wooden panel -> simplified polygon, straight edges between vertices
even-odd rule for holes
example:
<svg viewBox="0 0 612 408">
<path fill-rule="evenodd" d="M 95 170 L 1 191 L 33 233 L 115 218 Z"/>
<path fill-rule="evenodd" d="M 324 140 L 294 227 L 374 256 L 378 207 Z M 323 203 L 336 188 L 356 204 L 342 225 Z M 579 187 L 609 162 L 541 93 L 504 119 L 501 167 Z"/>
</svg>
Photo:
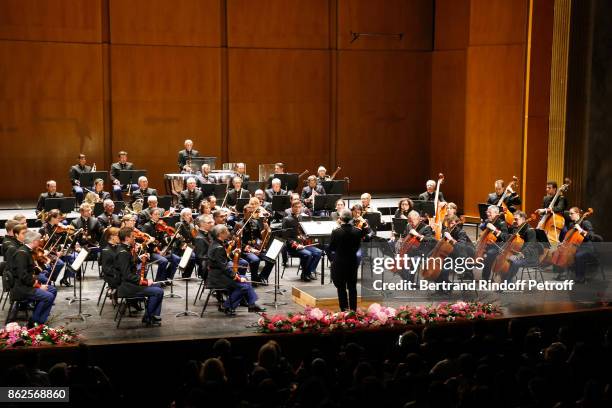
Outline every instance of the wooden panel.
<svg viewBox="0 0 612 408">
<path fill-rule="evenodd" d="M 179 0 L 175 1 L 161 0 L 110 0 L 110 22 L 111 42 L 117 44 L 148 44 L 171 45 L 209 46 L 221 46 L 221 0 Z"/>
<path fill-rule="evenodd" d="M 387 0 L 383 2 L 367 0 L 338 0 L 338 47 L 342 49 L 394 49 L 427 50 L 432 49 L 433 0 Z M 361 37 L 353 42 L 351 32 L 393 34 L 404 33 L 401 40 L 394 36 L 381 36 Z"/>
<path fill-rule="evenodd" d="M 229 161 L 244 161 L 252 177 L 257 178 L 257 164 L 284 161 L 290 172 L 301 172 L 307 168 L 313 173 L 320 164 L 329 165 L 330 79 L 330 57 L 328 52 L 298 50 L 251 50 L 229 49 Z"/>
<path fill-rule="evenodd" d="M 337 159 L 343 173 L 350 178 L 351 191 L 359 192 L 370 191 L 420 192 L 429 174 L 429 123 L 431 103 L 431 53 L 345 51 L 338 54 L 338 118 Z"/>
<path fill-rule="evenodd" d="M 57 0 L 51 1 L 29 0 L 1 0 L 0 5 L 0 39 L 79 42 L 101 42 L 102 0 Z"/>
<path fill-rule="evenodd" d="M 549 126 L 548 121 L 548 117 L 530 117 L 528 123 L 528 145 L 525 151 L 525 166 L 524 189 L 522 193 L 523 199 L 523 207 L 528 214 L 542 206 L 542 198 L 544 197 L 547 178 L 548 131 Z"/>
<path fill-rule="evenodd" d="M 103 101 L 101 45 L 96 45 L 0 41 L 0 60 L 7 62 L 0 65 L 0 138 L 3 142 L 0 151 L 0 174 L 7 176 L 2 198 L 9 199 L 35 198 L 44 188 L 45 179 L 57 179 L 59 191 L 66 193 L 70 191 L 68 176 L 69 167 L 75 163 L 78 152 L 83 152 L 100 165 L 102 161 L 103 141 L 102 105 Z"/>
<path fill-rule="evenodd" d="M 528 0 L 471 0 L 470 21 L 470 45 L 510 44 L 525 43 L 528 11 Z"/>
<path fill-rule="evenodd" d="M 464 170 L 465 126 L 466 104 L 466 72 L 467 56 L 465 51 L 435 51 L 432 57 L 432 88 L 430 170 L 432 177 L 442 171 L 446 177 L 442 190 L 446 199 L 454 202 L 463 208 L 464 184 L 463 174 Z"/>
<path fill-rule="evenodd" d="M 469 40 L 470 18 L 470 0 L 437 0 L 435 7 L 435 50 L 452 49 L 461 49 L 466 48 Z"/>
<path fill-rule="evenodd" d="M 261 0 L 257 1 L 247 0 L 227 0 L 228 35 L 228 46 L 234 47 L 285 48 L 329 48 L 329 0 Z"/>
<path fill-rule="evenodd" d="M 150 183 L 157 188 L 162 188 L 163 173 L 176 171 L 177 154 L 186 138 L 194 140 L 195 148 L 205 155 L 221 157 L 220 104 L 220 50 L 212 48 L 178 47 L 111 46 L 112 137 L 113 161 L 118 150 L 126 150 L 137 168 L 146 168 L 149 172 Z"/>
<path fill-rule="evenodd" d="M 471 47 L 468 51 L 467 86 L 467 97 L 465 167 L 465 210 L 468 215 L 477 215 L 476 204 L 486 199 L 488 193 L 492 192 L 494 180 L 500 178 L 507 180 L 514 175 L 520 175 L 522 168 L 522 158 L 524 59 L 524 45 L 513 46 Z"/>
</svg>

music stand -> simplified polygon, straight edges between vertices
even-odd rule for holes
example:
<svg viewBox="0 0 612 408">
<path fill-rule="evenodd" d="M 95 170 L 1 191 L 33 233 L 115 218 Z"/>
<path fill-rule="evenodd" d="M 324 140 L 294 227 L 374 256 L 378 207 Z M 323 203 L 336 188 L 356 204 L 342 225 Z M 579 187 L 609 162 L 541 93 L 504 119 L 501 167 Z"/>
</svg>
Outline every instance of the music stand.
<svg viewBox="0 0 612 408">
<path fill-rule="evenodd" d="M 238 198 L 236 204 L 236 210 L 240 213 L 242 213 L 244 209 L 245 205 L 249 204 L 250 198 Z"/>
<path fill-rule="evenodd" d="M 44 202 L 44 211 L 48 212 L 54 209 L 57 209 L 64 214 L 70 213 L 75 209 L 76 203 L 76 197 L 64 197 L 62 198 L 46 198 Z"/>
<path fill-rule="evenodd" d="M 336 202 L 341 198 L 341 194 L 324 194 L 320 195 L 315 195 L 313 199 L 313 211 L 334 211 Z"/>
<path fill-rule="evenodd" d="M 328 194 L 338 194 L 342 195 L 345 194 L 346 188 L 346 181 L 344 180 L 327 180 L 329 181 L 324 181 L 321 183 L 327 195 Z"/>
<path fill-rule="evenodd" d="M 272 210 L 276 212 L 283 212 L 287 209 L 291 207 L 291 199 L 290 195 L 275 195 L 273 196 L 272 197 Z"/>
<path fill-rule="evenodd" d="M 369 212 L 364 214 L 363 213 L 363 217 L 367 222 L 370 227 L 375 234 L 381 224 L 381 213 L 379 212 Z"/>
<path fill-rule="evenodd" d="M 188 293 L 189 281 L 193 279 L 192 277 L 184 277 L 184 278 L 177 279 L 185 282 L 185 310 L 182 312 L 176 314 L 175 317 L 192 316 L 198 316 L 198 314 L 189 310 L 188 301 Z M 184 270 L 189 262 L 194 249 L 188 245 L 185 249 L 178 267 L 179 270 Z"/>
<path fill-rule="evenodd" d="M 293 191 L 297 188 L 298 184 L 298 180 L 299 174 L 297 173 L 284 173 L 278 174 L 274 173 L 274 178 L 278 178 L 281 182 L 281 188 L 288 191 Z"/>
<path fill-rule="evenodd" d="M 493 205 L 491 204 L 483 203 L 479 203 L 478 206 L 479 215 L 481 220 L 486 220 L 487 218 L 486 212 L 489 206 Z M 500 214 L 503 213 L 503 207 L 499 206 L 497 206 L 500 212 Z"/>
<path fill-rule="evenodd" d="M 78 178 L 80 183 L 80 187 L 93 187 L 95 179 L 102 179 L 105 183 L 108 179 L 108 171 L 98 171 L 92 172 L 81 173 Z"/>
<path fill-rule="evenodd" d="M 547 235 L 545 230 L 537 229 L 535 229 L 536 235 L 536 241 L 542 244 L 542 246 L 546 248 L 550 248 L 551 247 L 550 242 Z"/>
<path fill-rule="evenodd" d="M 121 185 L 133 185 L 138 184 L 139 177 L 147 175 L 147 170 L 120 170 L 118 179 Z"/>
<path fill-rule="evenodd" d="M 250 193 L 250 194 L 254 196 L 256 190 L 260 189 L 264 191 L 266 186 L 266 182 L 254 181 L 243 182 L 243 188 L 247 189 Z"/>
<path fill-rule="evenodd" d="M 157 196 L 158 208 L 162 208 L 165 210 L 169 210 L 172 206 L 172 201 L 173 197 L 168 195 L 165 195 L 161 196 Z M 145 209 L 149 207 L 148 202 L 149 201 L 145 201 L 143 208 L 145 208 Z"/>
<path fill-rule="evenodd" d="M 401 236 L 405 235 L 408 223 L 408 220 L 403 218 L 392 218 L 393 231 Z"/>
<path fill-rule="evenodd" d="M 228 190 L 228 188 L 227 184 L 223 183 L 218 183 L 220 184 L 212 184 L 214 191 L 213 195 L 218 199 L 216 200 L 223 200 Z"/>
<path fill-rule="evenodd" d="M 277 299 L 277 295 L 282 293 L 280 289 L 280 269 L 279 264 L 277 260 L 282 251 L 285 246 L 285 240 L 277 237 L 273 237 L 266 251 L 261 257 L 266 261 L 274 263 L 275 267 L 274 276 L 274 302 L 263 303 L 267 306 L 271 306 L 275 307 L 275 310 L 279 306 L 286 305 L 288 302 L 279 302 Z"/>
<path fill-rule="evenodd" d="M 414 200 L 413 202 L 413 206 L 416 211 L 418 211 L 421 216 L 429 215 L 427 216 L 432 217 L 433 217 L 435 213 L 435 209 L 434 202 L 432 201 L 418 200 Z"/>
<path fill-rule="evenodd" d="M 78 300 L 78 314 L 73 316 L 67 316 L 66 319 L 78 319 L 86 322 L 86 318 L 92 315 L 87 313 L 82 313 L 82 302 L 90 299 L 82 297 L 82 289 L 84 277 L 84 273 L 81 273 L 81 279 L 78 284 L 79 290 L 78 299 L 76 296 L 76 288 L 77 282 L 76 275 L 77 271 L 81 269 L 83 264 L 90 253 L 84 248 L 82 248 L 75 260 L 71 265 L 66 264 L 66 268 L 68 268 L 75 273 L 75 277 L 74 281 L 75 285 L 75 295 L 71 298 L 67 298 L 69 305 Z"/>
<path fill-rule="evenodd" d="M 299 223 L 302 229 L 307 236 L 314 238 L 319 238 L 321 245 L 325 238 L 331 237 L 332 231 L 338 227 L 337 221 L 311 221 L 309 222 L 301 222 Z M 321 250 L 321 285 L 325 284 L 324 283 L 325 267 L 325 251 Z"/>
</svg>

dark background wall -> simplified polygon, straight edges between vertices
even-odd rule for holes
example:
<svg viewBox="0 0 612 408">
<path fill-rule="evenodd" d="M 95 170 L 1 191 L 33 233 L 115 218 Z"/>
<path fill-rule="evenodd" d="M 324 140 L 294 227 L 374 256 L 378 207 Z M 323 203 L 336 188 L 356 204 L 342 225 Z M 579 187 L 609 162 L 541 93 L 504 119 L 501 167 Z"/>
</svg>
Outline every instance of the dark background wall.
<svg viewBox="0 0 612 408">
<path fill-rule="evenodd" d="M 541 150 L 548 131 L 546 97 L 541 97 L 542 109 L 525 113 L 525 98 L 546 88 L 546 69 L 550 70 L 550 28 L 553 0 L 533 0 L 533 27 L 540 30 L 541 44 L 532 43 L 541 59 L 531 59 L 531 71 L 541 72 L 544 79 L 527 88 L 526 82 L 530 4 L 528 0 L 258 0 L 71 0 L 44 1 L 4 0 L 0 4 L 0 174 L 10 174 L 9 189 L 4 189 L 2 199 L 33 198 L 43 189 L 45 179 L 57 178 L 60 190 L 68 193 L 67 172 L 81 150 L 100 168 L 108 168 L 118 150 L 127 150 L 136 167 L 148 169 L 152 185 L 161 188 L 162 174 L 175 170 L 176 154 L 185 138 L 192 138 L 203 155 L 219 156 L 219 162 L 245 161 L 254 177 L 259 163 L 287 162 L 290 171 L 315 170 L 320 163 L 332 170 L 342 165 L 340 176 L 350 176 L 352 192 L 421 192 L 425 181 L 443 171 L 447 175 L 446 195 L 472 213 L 490 190 L 495 179 L 524 175 L 526 162 L 537 181 L 531 186 L 540 200 L 546 165 L 545 158 L 528 162 L 524 155 L 525 122 Z M 352 32 L 403 34 L 402 38 L 390 35 L 352 39 Z"/>
</svg>

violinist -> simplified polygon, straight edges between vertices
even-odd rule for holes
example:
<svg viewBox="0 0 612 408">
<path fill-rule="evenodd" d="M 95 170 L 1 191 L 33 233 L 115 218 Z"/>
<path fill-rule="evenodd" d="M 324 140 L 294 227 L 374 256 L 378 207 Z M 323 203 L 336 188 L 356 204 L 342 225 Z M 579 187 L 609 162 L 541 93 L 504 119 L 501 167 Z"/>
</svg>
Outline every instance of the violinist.
<svg viewBox="0 0 612 408">
<path fill-rule="evenodd" d="M 251 274 L 251 280 L 255 282 L 266 281 L 275 265 L 271 262 L 267 261 L 262 258 L 264 239 L 263 235 L 267 228 L 266 222 L 258 213 L 254 211 L 254 207 L 249 204 L 244 207 L 244 220 L 240 223 L 236 224 L 236 230 L 242 230 L 242 237 L 241 241 L 242 247 L 242 258 L 248 262 L 249 267 Z M 259 265 L 262 260 L 264 260 L 265 264 L 260 276 L 259 271 Z M 267 233 L 270 232 L 268 228 Z"/>
<path fill-rule="evenodd" d="M 377 208 L 371 204 L 371 198 L 372 198 L 370 193 L 363 193 L 360 197 L 362 209 L 363 209 L 363 214 L 373 212 L 378 212 Z"/>
<path fill-rule="evenodd" d="M 508 231 L 506 223 L 503 217 L 500 216 L 499 208 L 495 205 L 490 205 L 486 211 L 487 218 L 480 224 L 479 228 L 482 230 L 488 229 L 497 239 L 497 243 L 504 242 L 508 237 Z M 482 279 L 489 280 L 491 273 L 491 267 L 496 258 L 499 253 L 499 246 L 495 243 L 487 244 L 484 256 L 484 266 L 482 272 Z"/>
<path fill-rule="evenodd" d="M 575 233 L 581 234 L 584 238 L 582 243 L 577 247 L 575 255 L 575 262 L 574 266 L 575 272 L 575 283 L 580 284 L 585 283 L 585 274 L 587 270 L 587 266 L 589 262 L 593 262 L 596 258 L 593 243 L 594 239 L 596 235 L 592 224 L 589 220 L 585 219 L 578 223 L 583 214 L 582 210 L 577 207 L 572 207 L 569 211 L 570 222 L 568 226 L 568 232 L 575 228 Z M 559 280 L 559 277 L 554 278 Z"/>
<path fill-rule="evenodd" d="M 519 268 L 527 266 L 534 266 L 538 264 L 539 260 L 539 256 L 542 252 L 542 247 L 536 238 L 536 232 L 528 223 L 528 217 L 523 211 L 517 211 L 514 213 L 517 230 L 520 237 L 524 242 L 520 250 L 517 254 L 511 255 L 508 259 L 510 263 L 510 267 L 505 279 L 508 282 L 512 281 Z"/>
<path fill-rule="evenodd" d="M 211 242 L 210 231 L 214 225 L 214 221 L 212 215 L 208 214 L 202 214 L 196 220 L 197 234 L 194 239 L 194 244 L 195 260 L 197 267 L 198 274 L 203 280 L 207 280 L 208 276 L 208 252 Z"/>
<path fill-rule="evenodd" d="M 205 184 L 210 184 L 215 183 L 215 179 L 211 173 L 211 171 L 210 164 L 206 163 L 205 163 L 201 165 L 201 170 L 196 177 L 196 179 L 198 187 L 200 187 Z"/>
<path fill-rule="evenodd" d="M 28 230 L 26 225 L 21 224 L 15 220 L 7 220 L 5 225 L 6 233 L 2 243 L 2 250 L 3 258 L 6 263 L 6 270 L 12 270 L 12 257 L 16 250 L 22 245 L 25 238 L 25 235 Z"/>
<path fill-rule="evenodd" d="M 301 210 L 300 216 L 311 216 L 313 213 L 310 209 L 302 205 Z M 290 202 L 292 203 L 295 201 L 301 201 L 300 196 L 298 193 L 291 193 L 290 196 Z M 284 215 L 285 217 L 291 215 L 292 211 L 291 206 L 284 211 Z"/>
<path fill-rule="evenodd" d="M 198 212 L 202 215 L 206 214 L 208 215 L 212 215 L 212 211 L 211 208 L 210 203 L 208 200 L 204 200 L 200 203 L 200 207 Z"/>
<path fill-rule="evenodd" d="M 91 167 L 86 165 L 87 160 L 85 154 L 81 153 L 78 157 L 78 163 L 70 168 L 69 175 L 71 182 L 72 186 L 72 190 L 76 198 L 77 204 L 80 204 L 83 200 L 84 194 L 82 186 L 80 184 L 80 174 L 91 172 Z"/>
<path fill-rule="evenodd" d="M 311 210 L 313 214 L 317 215 L 314 211 L 314 201 L 317 195 L 324 195 L 326 194 L 325 190 L 322 185 L 317 183 L 317 176 L 312 175 L 307 178 L 307 185 L 302 190 L 301 199 L 307 208 Z"/>
<path fill-rule="evenodd" d="M 103 201 L 104 212 L 97 217 L 97 219 L 102 229 L 110 227 L 120 227 L 121 221 L 118 215 L 114 213 L 115 205 L 111 199 L 107 199 Z"/>
<path fill-rule="evenodd" d="M 150 220 L 152 210 L 158 208 L 161 210 L 162 216 L 164 209 L 158 207 L 158 201 L 157 196 L 153 195 L 147 196 L 147 204 L 146 208 L 141 211 L 138 215 L 137 225 L 143 225 Z"/>
<path fill-rule="evenodd" d="M 368 224 L 367 220 L 363 218 L 363 207 L 359 204 L 355 204 L 351 207 L 351 211 L 353 218 L 351 224 L 360 230 L 362 235 L 362 240 L 367 241 L 371 240 L 373 234 L 372 230 Z"/>
<path fill-rule="evenodd" d="M 148 179 L 144 176 L 140 176 L 138 179 L 138 188 L 132 192 L 132 199 L 131 203 L 133 204 L 136 200 L 142 199 L 144 203 L 147 200 L 149 196 L 157 196 L 158 194 L 157 190 L 148 187 Z"/>
<path fill-rule="evenodd" d="M 100 254 L 99 261 L 101 277 L 102 277 L 110 289 L 116 290 L 120 282 L 120 276 L 115 273 L 114 265 L 115 259 L 120 241 L 119 238 L 119 228 L 113 226 L 106 229 L 101 240 L 106 243 Z"/>
<path fill-rule="evenodd" d="M 499 179 L 495 181 L 494 185 L 495 191 L 489 194 L 487 200 L 487 204 L 494 205 L 498 205 L 506 189 L 504 186 L 504 180 Z M 517 207 L 521 205 L 521 199 L 517 192 L 516 192 L 510 188 L 507 195 L 504 199 L 504 203 L 506 204 L 509 211 L 513 213 L 517 210 Z"/>
<path fill-rule="evenodd" d="M 68 227 L 60 224 L 62 216 L 59 210 L 55 209 L 47 213 L 43 227 L 38 231 L 46 241 L 43 249 L 48 251 L 50 255 L 52 252 L 54 257 L 50 257 L 52 262 L 47 265 L 43 271 L 45 278 L 40 280 L 46 282 L 55 282 L 60 271 L 64 269 L 64 273 L 62 278 L 60 284 L 67 287 L 71 286 L 70 282 L 68 278 L 74 275 L 68 268 L 64 268 L 66 262 L 71 263 L 75 258 L 75 254 L 67 255 L 64 254 L 64 248 L 67 241 L 67 232 L 74 232 L 74 228 Z"/>
<path fill-rule="evenodd" d="M 398 208 L 394 214 L 394 218 L 408 219 L 408 213 L 412 210 L 414 205 L 412 201 L 408 198 L 402 198 L 398 203 Z"/>
<path fill-rule="evenodd" d="M 143 277 L 137 266 L 139 262 L 145 261 L 148 256 L 146 253 L 139 256 L 135 250 L 135 241 L 133 237 L 133 228 L 128 227 L 124 227 L 119 230 L 119 237 L 120 243 L 118 247 L 113 266 L 114 272 L 119 278 L 119 285 L 117 291 L 118 297 L 137 297 L 142 296 L 148 298 L 147 307 L 142 322 L 149 326 L 161 324 L 161 311 L 164 293 L 163 289 L 155 284 L 152 280 Z"/>
<path fill-rule="evenodd" d="M 93 189 L 94 187 L 94 193 L 97 197 L 95 202 L 103 202 L 104 200 L 111 199 L 111 196 L 109 192 L 104 191 L 104 180 L 100 178 L 94 180 L 94 184 Z"/>
<path fill-rule="evenodd" d="M 250 177 L 246 173 L 246 167 L 244 163 L 237 163 L 234 170 L 236 174 L 236 176 L 241 178 L 243 182 L 244 183 L 249 182 Z"/>
<path fill-rule="evenodd" d="M 38 215 L 44 210 L 45 206 L 45 202 L 47 198 L 62 198 L 64 197 L 63 193 L 57 192 L 57 186 L 56 181 L 52 180 L 48 180 L 46 183 L 46 193 L 41 193 L 38 199 L 36 207 L 36 215 Z"/>
<path fill-rule="evenodd" d="M 214 225 L 210 232 L 212 240 L 209 248 L 208 255 L 210 270 L 207 283 L 209 288 L 223 288 L 229 290 L 229 295 L 223 306 L 223 310 L 226 315 L 232 317 L 236 315 L 236 309 L 240 304 L 243 298 L 246 298 L 249 312 L 263 312 L 265 309 L 256 304 L 257 296 L 254 290 L 250 284 L 246 282 L 246 278 L 240 277 L 229 265 L 227 253 L 224 247 L 224 242 L 229 239 L 230 235 L 229 231 L 225 225 Z"/>
<path fill-rule="evenodd" d="M 327 176 L 327 171 L 325 167 L 323 166 L 319 166 L 317 170 L 317 175 L 316 177 L 317 183 L 321 184 L 324 180 L 325 181 L 331 180 L 331 178 L 328 174 Z"/>
<path fill-rule="evenodd" d="M 187 178 L 187 189 L 181 192 L 179 198 L 179 208 L 182 209 L 188 208 L 193 212 L 197 211 L 201 202 L 204 198 L 202 191 L 196 188 L 196 181 L 194 177 Z"/>
<path fill-rule="evenodd" d="M 273 178 L 271 182 L 271 186 L 270 188 L 265 190 L 265 201 L 272 203 L 272 197 L 278 195 L 288 195 L 287 191 L 282 189 L 281 186 L 281 180 L 277 178 Z"/>
<path fill-rule="evenodd" d="M 180 213 L 180 221 L 175 224 L 176 237 L 173 250 L 172 252 L 180 259 L 182 256 L 187 245 L 192 245 L 195 236 L 197 232 L 193 223 L 193 216 L 190 208 L 184 208 Z M 193 271 L 195 264 L 195 254 L 192 252 L 190 259 L 182 275 L 183 278 L 190 277 Z"/>
<path fill-rule="evenodd" d="M 134 166 L 133 163 L 127 161 L 128 159 L 128 153 L 125 151 L 120 151 L 118 154 L 118 162 L 112 164 L 110 171 L 110 177 L 113 184 L 113 194 L 118 202 L 123 200 L 122 191 L 127 189 L 127 186 L 121 185 L 119 177 L 121 170 L 134 170 Z M 135 185 L 131 185 L 131 189 L 135 189 L 139 188 Z"/>
<path fill-rule="evenodd" d="M 178 168 L 181 173 L 191 173 L 192 169 L 188 166 L 190 165 L 192 159 L 199 156 L 199 152 L 193 148 L 193 141 L 189 139 L 184 141 L 184 145 L 185 149 L 179 151 L 178 156 Z"/>
<path fill-rule="evenodd" d="M 288 252 L 291 256 L 300 257 L 301 272 L 300 279 L 306 283 L 314 279 L 313 274 L 317 267 L 320 259 L 322 255 L 322 251 L 314 246 L 306 245 L 305 239 L 300 233 L 301 227 L 299 224 L 302 207 L 301 201 L 297 200 L 292 202 L 291 211 L 291 215 L 283 218 L 282 225 L 284 232 L 284 237 L 287 241 L 288 248 Z"/>
<path fill-rule="evenodd" d="M 426 183 L 426 191 L 420 194 L 419 196 L 419 200 L 426 201 L 434 201 L 435 199 L 435 195 L 437 183 L 433 180 L 428 180 Z M 439 191 L 438 196 L 438 202 L 445 202 L 444 196 L 442 192 L 443 191 Z"/>
<path fill-rule="evenodd" d="M 221 210 L 221 207 L 217 205 L 217 199 L 215 195 L 211 195 L 206 198 L 206 199 L 209 203 L 211 210 L 212 214 L 213 213 L 216 211 Z"/>
<path fill-rule="evenodd" d="M 173 279 L 177 268 L 180 261 L 180 257 L 170 251 L 164 256 L 162 252 L 171 237 L 162 227 L 160 223 L 162 209 L 158 208 L 153 208 L 151 212 L 150 220 L 145 223 L 142 227 L 142 231 L 153 238 L 153 242 L 147 244 L 147 248 L 151 261 L 157 263 L 157 269 L 155 281 L 164 281 Z M 167 286 L 163 282 L 161 286 Z"/>
<path fill-rule="evenodd" d="M 232 181 L 233 188 L 228 191 L 227 196 L 226 202 L 227 206 L 231 207 L 235 206 L 239 198 L 250 198 L 250 194 L 248 190 L 242 188 L 243 181 L 241 177 L 235 176 Z"/>
<path fill-rule="evenodd" d="M 98 254 L 99 250 L 98 243 L 102 233 L 102 229 L 97 219 L 92 216 L 92 209 L 90 205 L 86 203 L 82 203 L 79 207 L 80 216 L 74 219 L 71 224 L 76 230 L 82 230 L 78 235 L 77 242 L 80 246 L 88 249 L 92 253 Z"/>
<path fill-rule="evenodd" d="M 339 219 L 342 212 L 346 207 L 344 200 L 340 199 L 338 199 L 335 204 L 335 211 L 331 213 L 331 219 L 340 223 Z"/>
<path fill-rule="evenodd" d="M 35 262 L 33 258 L 35 249 L 39 247 L 41 243 L 41 236 L 38 232 L 28 231 L 24 233 L 23 244 L 14 252 L 11 263 L 14 280 L 14 285 L 11 291 L 11 299 L 23 301 L 31 301 L 35 303 L 35 308 L 28 322 L 28 327 L 33 327 L 35 323 L 40 325 L 46 323 L 54 302 L 58 290 L 53 285 L 40 284 L 36 278 Z"/>
</svg>

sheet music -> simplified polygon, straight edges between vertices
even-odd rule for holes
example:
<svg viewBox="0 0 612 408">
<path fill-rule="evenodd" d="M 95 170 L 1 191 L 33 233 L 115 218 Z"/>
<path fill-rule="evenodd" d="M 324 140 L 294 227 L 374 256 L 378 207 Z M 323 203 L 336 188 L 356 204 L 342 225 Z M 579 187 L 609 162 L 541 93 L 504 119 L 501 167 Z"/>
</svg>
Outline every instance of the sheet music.
<svg viewBox="0 0 612 408">
<path fill-rule="evenodd" d="M 193 252 L 193 248 L 188 246 L 185 249 L 179 264 L 179 268 L 184 269 L 186 268 L 189 261 Z"/>
<path fill-rule="evenodd" d="M 338 223 L 335 221 L 309 221 L 305 222 L 299 222 L 305 234 L 309 236 L 331 236 L 332 231 L 338 227 Z"/>
<path fill-rule="evenodd" d="M 71 267 L 75 271 L 80 269 L 83 263 L 89 254 L 89 252 L 84 248 L 82 248 L 78 255 L 72 264 Z"/>
</svg>

